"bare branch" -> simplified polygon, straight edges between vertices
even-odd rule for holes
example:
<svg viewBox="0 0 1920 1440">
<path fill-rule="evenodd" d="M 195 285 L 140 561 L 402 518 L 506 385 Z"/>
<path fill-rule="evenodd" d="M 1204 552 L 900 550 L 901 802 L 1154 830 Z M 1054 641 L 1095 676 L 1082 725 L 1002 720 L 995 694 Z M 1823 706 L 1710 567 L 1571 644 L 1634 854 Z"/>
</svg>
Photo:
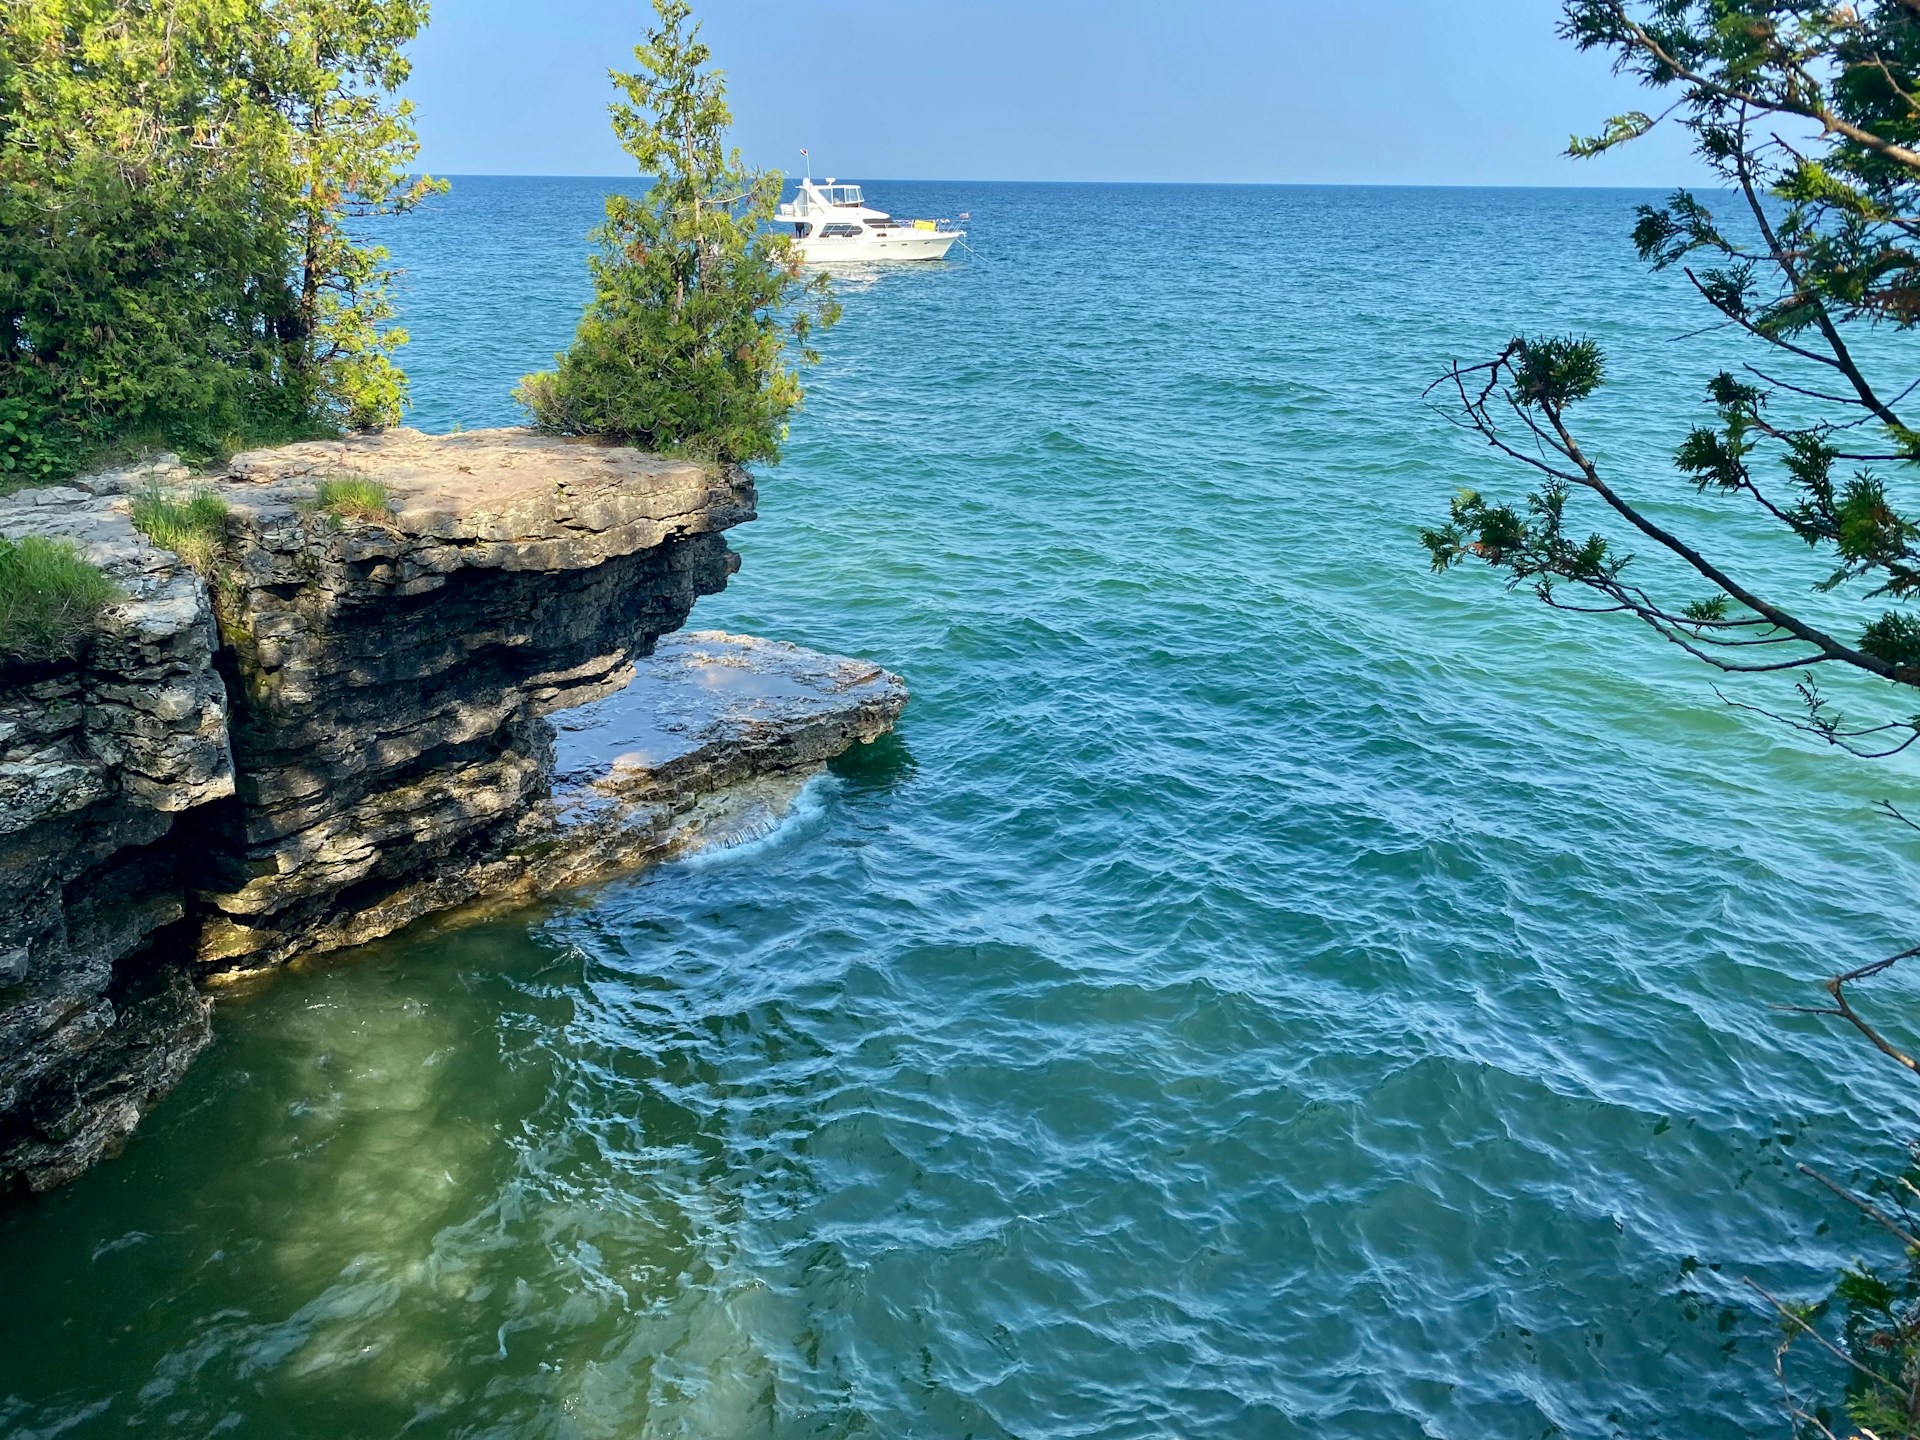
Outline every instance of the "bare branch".
<svg viewBox="0 0 1920 1440">
<path fill-rule="evenodd" d="M 1857 1196 L 1821 1172 L 1802 1162 L 1796 1167 L 1800 1172 L 1814 1179 L 1880 1224 L 1910 1249 L 1920 1250 L 1920 1240 L 1904 1227 L 1898 1224 L 1872 1203 Z"/>
<path fill-rule="evenodd" d="M 1899 1387 L 1854 1359 L 1808 1324 L 1802 1317 L 1749 1277 L 1743 1277 L 1743 1283 L 1766 1299 L 1780 1316 L 1810 1338 L 1835 1358 L 1874 1383 L 1900 1393 Z"/>
<path fill-rule="evenodd" d="M 1889 801 L 1883 799 L 1875 803 L 1875 807 L 1890 818 L 1907 827 L 1916 831 L 1920 831 L 1920 825 L 1906 815 Z"/>
<path fill-rule="evenodd" d="M 1830 979 L 1823 986 L 1835 1001 L 1833 1010 L 1807 1013 L 1826 1013 L 1845 1020 L 1864 1035 L 1877 1049 L 1912 1072 L 1920 1075 L 1920 1062 L 1892 1045 L 1868 1022 L 1855 1011 L 1846 994 L 1846 986 L 1877 976 L 1901 962 L 1920 955 L 1920 945 L 1900 953 Z"/>
</svg>

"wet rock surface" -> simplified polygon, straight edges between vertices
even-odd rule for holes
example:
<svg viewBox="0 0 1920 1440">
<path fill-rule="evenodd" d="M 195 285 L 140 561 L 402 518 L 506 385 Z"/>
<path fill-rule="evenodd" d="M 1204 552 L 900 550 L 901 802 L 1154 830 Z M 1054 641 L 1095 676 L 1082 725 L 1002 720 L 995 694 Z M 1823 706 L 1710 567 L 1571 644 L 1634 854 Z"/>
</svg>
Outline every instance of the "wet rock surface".
<svg viewBox="0 0 1920 1440">
<path fill-rule="evenodd" d="M 903 683 L 873 665 L 713 631 L 665 639 L 738 566 L 722 532 L 753 517 L 755 492 L 745 472 L 505 429 L 434 438 L 403 430 L 240 455 L 216 475 L 192 476 L 169 459 L 0 499 L 0 533 L 70 537 L 123 591 L 82 661 L 0 674 L 0 1189 L 57 1185 L 111 1151 L 207 1041 L 206 982 L 377 938 L 433 912 L 520 900 L 765 828 L 827 759 L 890 728 L 907 700 Z M 209 582 L 131 526 L 132 498 L 148 489 L 212 489 L 229 507 L 226 544 Z M 356 517 L 320 507 L 321 485 L 346 478 L 377 483 L 387 504 Z"/>
<path fill-rule="evenodd" d="M 442 912 L 490 914 L 577 886 L 655 865 L 698 851 L 758 838 L 783 820 L 803 788 L 832 759 L 891 730 L 909 699 L 904 680 L 869 662 L 827 655 L 786 643 L 713 631 L 670 636 L 636 666 L 633 682 L 619 693 L 554 717 L 550 787 L 520 814 L 498 853 L 421 875 L 364 910 L 343 910 L 313 939 L 308 953 L 365 942 L 417 917 Z"/>
<path fill-rule="evenodd" d="M 559 718 L 555 795 L 540 820 L 543 833 L 563 842 L 523 864 L 529 886 L 544 892 L 596 876 L 644 866 L 703 847 L 751 838 L 778 823 L 805 782 L 822 771 L 827 761 L 890 730 L 908 703 L 904 681 L 870 662 L 826 655 L 783 642 L 706 630 L 668 637 L 642 666 L 633 686 L 617 695 Z"/>
</svg>

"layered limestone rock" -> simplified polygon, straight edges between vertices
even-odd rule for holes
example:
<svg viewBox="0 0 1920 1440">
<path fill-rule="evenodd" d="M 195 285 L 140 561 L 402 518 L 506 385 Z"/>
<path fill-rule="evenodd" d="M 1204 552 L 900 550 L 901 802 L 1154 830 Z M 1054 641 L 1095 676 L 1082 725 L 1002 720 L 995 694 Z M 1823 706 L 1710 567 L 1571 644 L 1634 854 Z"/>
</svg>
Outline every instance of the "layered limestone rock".
<svg viewBox="0 0 1920 1440">
<path fill-rule="evenodd" d="M 311 950 L 325 951 L 388 933 L 410 916 L 449 911 L 455 920 L 490 914 L 588 883 L 762 837 L 786 818 L 807 784 L 825 771 L 828 761 L 891 730 L 909 699 L 904 680 L 869 662 L 828 655 L 781 642 L 711 631 L 670 636 L 636 666 L 633 682 L 617 694 L 554 717 L 557 741 L 549 791 L 523 811 L 497 857 L 427 877 L 396 894 L 391 915 L 382 905 L 341 914 L 334 929 L 317 935 Z"/>
<path fill-rule="evenodd" d="M 207 1006 L 180 969 L 157 962 L 150 942 L 187 914 L 187 883 L 176 835 L 190 813 L 234 793 L 223 685 L 214 667 L 215 631 L 206 586 L 178 557 L 153 547 L 131 526 L 125 502 L 64 486 L 0 499 L 0 536 L 39 534 L 68 538 L 115 582 L 122 595 L 104 614 L 97 638 L 82 661 L 0 671 L 0 1179 L 20 1176 L 39 1189 L 72 1177 L 125 1135 L 148 1103 L 170 1086 L 208 1037 Z"/>
<path fill-rule="evenodd" d="M 428 913 L 526 898 L 765 828 L 828 758 L 889 728 L 907 700 L 903 684 L 876 666 L 714 632 L 655 643 L 684 623 L 697 597 L 723 588 L 736 563 L 722 532 L 754 516 L 754 490 L 744 472 L 508 429 L 432 438 L 405 430 L 240 455 L 218 474 L 197 478 L 166 462 L 0 500 L 0 533 L 70 536 L 122 589 L 85 661 L 0 675 L 0 1188 L 58 1184 L 111 1148 L 178 1075 L 208 1035 L 204 982 L 383 936 Z M 215 492 L 228 508 L 224 548 L 207 582 L 132 528 L 133 499 L 151 489 Z M 559 744 L 548 715 L 569 710 Z"/>
<path fill-rule="evenodd" d="M 544 715 L 621 689 L 659 636 L 682 626 L 697 597 L 723 588 L 735 562 L 721 532 L 754 516 L 754 492 L 745 472 L 512 430 L 429 437 L 405 430 L 238 456 L 216 488 L 230 506 L 233 577 L 223 601 L 240 803 L 229 815 L 201 889 L 212 914 L 202 936 L 201 959 L 226 971 L 279 963 L 294 954 L 361 942 L 480 892 L 476 872 L 505 853 L 526 810 L 545 796 L 553 755 Z M 316 506 L 322 482 L 358 479 L 382 486 L 390 511 L 374 518 L 344 517 Z"/>
</svg>

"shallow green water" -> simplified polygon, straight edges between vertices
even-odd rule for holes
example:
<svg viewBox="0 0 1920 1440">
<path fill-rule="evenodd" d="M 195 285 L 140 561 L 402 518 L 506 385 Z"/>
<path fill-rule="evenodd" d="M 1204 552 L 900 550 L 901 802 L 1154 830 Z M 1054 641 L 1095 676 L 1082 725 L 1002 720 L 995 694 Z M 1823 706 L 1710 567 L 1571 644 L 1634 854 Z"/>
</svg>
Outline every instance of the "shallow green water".
<svg viewBox="0 0 1920 1440">
<path fill-rule="evenodd" d="M 1740 1299 L 1739 1274 L 1804 1288 L 1864 1240 L 1790 1166 L 1886 1161 L 1914 1124 L 1902 1084 L 1816 1022 L 1771 1012 L 1835 966 L 1910 941 L 1915 849 L 1866 812 L 1910 776 L 1817 753 L 1715 700 L 1703 675 L 1636 631 L 1548 614 L 1477 577 L 1429 578 L 1414 533 L 1462 482 L 1519 486 L 1418 404 L 1440 366 L 1538 324 L 1599 332 L 1624 359 L 1590 424 L 1610 464 L 1661 467 L 1710 364 L 1683 296 L 1646 296 L 1625 239 L 1635 195 L 1591 193 L 875 185 L 888 209 L 973 216 L 974 259 L 853 281 L 786 464 L 763 478 L 763 519 L 734 536 L 746 569 L 696 620 L 882 659 L 915 688 L 900 735 L 841 766 L 774 837 L 487 927 L 404 936 L 225 1004 L 215 1046 L 118 1161 L 0 1223 L 0 1430 L 12 1435 L 505 1436 L 1731 1436 L 1773 1430 L 1772 1325 Z M 470 181 L 399 236 L 421 425 L 508 420 L 504 389 L 569 334 L 596 183 Z M 1765 537 L 1676 500 L 1678 523 L 1712 523 L 1736 546 Z"/>
</svg>

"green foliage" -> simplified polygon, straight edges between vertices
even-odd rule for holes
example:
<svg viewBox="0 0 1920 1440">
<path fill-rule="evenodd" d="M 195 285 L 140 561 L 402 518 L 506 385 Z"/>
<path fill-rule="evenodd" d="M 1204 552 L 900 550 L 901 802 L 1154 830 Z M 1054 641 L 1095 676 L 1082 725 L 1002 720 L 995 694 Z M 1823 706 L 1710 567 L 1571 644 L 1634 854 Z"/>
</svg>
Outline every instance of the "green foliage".
<svg viewBox="0 0 1920 1440">
<path fill-rule="evenodd" d="M 244 103 L 233 94 L 241 57 L 230 27 L 204 5 L 185 5 L 169 45 L 162 15 L 101 0 L 22 0 L 0 18 L 0 395 L 40 447 L 72 458 L 124 430 L 149 428 L 194 449 L 271 402 L 271 380 L 242 362 L 268 324 L 252 285 L 276 266 L 275 232 L 251 204 L 269 158 L 238 124 Z M 230 144 L 195 152 L 195 131 L 229 137 Z"/>
<path fill-rule="evenodd" d="M 1920 1165 L 1910 1164 L 1904 1173 L 1875 1182 L 1864 1196 L 1849 1196 L 1859 1210 L 1865 1232 L 1874 1248 L 1898 1256 L 1878 1263 L 1859 1258 L 1843 1270 L 1828 1296 L 1818 1301 L 1780 1305 L 1781 1335 L 1778 1354 L 1783 1382 L 1787 1379 L 1786 1360 L 1809 1338 L 1837 1330 L 1835 1353 L 1846 1362 L 1846 1382 L 1838 1404 L 1790 1402 L 1795 1440 L 1823 1440 L 1843 1434 L 1874 1440 L 1911 1440 L 1920 1430 L 1920 1239 L 1915 1238 L 1920 1222 L 1913 1203 L 1920 1190 Z"/>
<path fill-rule="evenodd" d="M 1704 491 L 1711 487 L 1732 493 L 1747 488 L 1753 479 L 1746 463 L 1755 447 L 1755 433 L 1762 424 L 1763 392 L 1723 371 L 1709 383 L 1708 394 L 1720 417 L 1720 427 L 1695 427 L 1676 452 L 1675 467 L 1694 480 L 1696 490 Z"/>
<path fill-rule="evenodd" d="M 1850 1375 L 1844 1407 L 1857 1434 L 1887 1440 L 1913 1436 L 1920 1421 L 1914 1398 L 1915 1383 L 1920 1377 L 1920 1275 L 1912 1258 L 1894 1281 L 1863 1267 L 1844 1273 L 1834 1292 L 1844 1311 L 1842 1331 L 1847 1353 L 1863 1370 Z M 1813 1430 L 1804 1427 L 1801 1434 L 1811 1436 Z"/>
<path fill-rule="evenodd" d="M 1888 611 L 1866 625 L 1860 643 L 1868 652 L 1897 665 L 1920 665 L 1920 618 L 1908 613 Z"/>
<path fill-rule="evenodd" d="M 641 199 L 610 195 L 590 265 L 595 293 L 570 348 L 557 358 L 556 370 L 525 376 L 516 394 L 539 427 L 559 434 L 607 436 L 641 446 L 732 462 L 775 461 L 802 390 L 790 357 L 804 364 L 818 360 L 808 341 L 815 327 L 832 325 L 839 316 L 823 276 L 805 279 L 790 239 L 768 231 L 783 185 L 779 173 L 750 171 L 724 141 L 731 121 L 721 74 L 712 70 L 686 0 L 655 0 L 658 25 L 635 50 L 637 71 L 612 75 L 623 99 L 611 107 L 615 132 L 652 184 Z"/>
<path fill-rule="evenodd" d="M 1579 444 L 1567 412 L 1605 379 L 1604 357 L 1589 339 L 1515 340 L 1493 361 L 1450 373 L 1459 421 L 1572 495 L 1590 496 L 1716 591 L 1709 608 L 1630 578 L 1595 541 L 1570 542 L 1560 510 L 1530 502 L 1524 513 L 1486 501 L 1422 536 L 1437 563 L 1479 557 L 1556 604 L 1559 580 L 1599 593 L 1576 608 L 1632 615 L 1716 668 L 1736 674 L 1839 663 L 1905 686 L 1920 686 L 1920 649 L 1909 639 L 1918 627 L 1871 601 L 1920 596 L 1920 518 L 1906 512 L 1889 472 L 1920 461 L 1920 433 L 1906 426 L 1899 407 L 1909 399 L 1856 353 L 1858 328 L 1910 329 L 1920 312 L 1920 62 L 1920 4 L 1883 0 L 1850 7 L 1775 0 L 1564 0 L 1562 33 L 1581 48 L 1612 52 L 1617 70 L 1676 94 L 1665 113 L 1691 132 L 1698 154 L 1726 185 L 1738 214 L 1723 222 L 1700 196 L 1684 191 L 1638 211 L 1632 243 L 1653 270 L 1681 270 L 1720 321 L 1758 354 L 1711 377 L 1704 391 L 1713 416 L 1693 427 L 1674 450 L 1674 466 L 1699 494 L 1757 508 L 1787 538 L 1832 560 L 1821 590 L 1862 603 L 1850 635 L 1746 584 L 1708 551 L 1658 524 Z M 1612 118 L 1598 136 L 1571 145 L 1573 155 L 1594 155 L 1640 138 L 1657 123 L 1638 111 Z M 1834 743 L 1863 732 L 1827 720 L 1805 728 Z M 1824 132 L 1809 142 L 1781 141 L 1783 122 Z"/>
<path fill-rule="evenodd" d="M 1600 135 L 1592 137 L 1575 136 L 1569 141 L 1568 154 L 1580 158 L 1591 158 L 1644 135 L 1651 131 L 1657 121 L 1642 112 L 1634 111 L 1611 117 Z"/>
<path fill-rule="evenodd" d="M 30 535 L 16 542 L 0 538 L 0 661 L 39 663 L 72 657 L 83 647 L 100 611 L 119 594 L 111 580 L 83 557 L 71 542 Z"/>
<path fill-rule="evenodd" d="M 17 427 L 21 464 L 56 475 L 136 434 L 196 458 L 218 452 L 229 437 L 394 419 L 402 395 L 390 361 L 383 256 L 348 237 L 353 216 L 408 207 L 430 186 L 399 178 L 415 152 L 405 106 L 390 97 L 407 72 L 400 48 L 426 19 L 420 0 L 12 0 L 0 13 L 0 417 Z"/>
<path fill-rule="evenodd" d="M 311 506 L 313 510 L 330 514 L 341 519 L 352 519 L 377 523 L 387 521 L 393 506 L 390 493 L 384 484 L 361 477 L 328 477 L 319 482 Z"/>
<path fill-rule="evenodd" d="M 212 574 L 225 542 L 229 507 L 218 495 L 203 487 L 183 496 L 154 486 L 132 500 L 132 523 L 155 545 L 174 552 L 204 576 Z"/>
<path fill-rule="evenodd" d="M 411 101 L 390 99 L 411 73 L 403 48 L 428 21 L 427 0 L 253 0 L 290 27 L 281 48 L 287 62 L 282 74 L 288 150 L 282 177 L 291 198 L 296 302 L 281 326 L 291 349 L 292 392 L 303 414 L 323 416 L 351 429 L 396 423 L 405 407 L 407 382 L 391 356 L 408 337 L 394 325 L 388 251 L 354 238 L 353 220 L 407 212 L 446 188 L 444 183 L 408 173 L 418 154 Z"/>
<path fill-rule="evenodd" d="M 1543 405 L 1558 409 L 1588 398 L 1604 381 L 1604 358 L 1598 346 L 1590 340 L 1567 337 L 1514 342 L 1512 375 L 1514 395 L 1523 406 Z"/>
<path fill-rule="evenodd" d="M 1616 577 L 1633 557 L 1616 554 L 1600 534 L 1572 539 L 1565 528 L 1569 488 L 1556 482 L 1527 497 L 1525 514 L 1507 506 L 1490 504 L 1476 492 L 1466 489 L 1454 497 L 1447 526 L 1420 532 L 1435 572 L 1443 572 L 1469 558 L 1508 571 L 1510 587 L 1530 583 L 1547 599 L 1557 579 L 1592 581 Z"/>
<path fill-rule="evenodd" d="M 1731 602 L 1726 595 L 1717 595 L 1706 599 L 1687 602 L 1683 611 L 1686 621 L 1695 626 L 1702 626 L 1726 620 L 1731 612 Z"/>
<path fill-rule="evenodd" d="M 35 422 L 30 407 L 17 400 L 0 397 L 0 494 L 58 478 L 69 470 L 72 459 Z"/>
<path fill-rule="evenodd" d="M 1512 342 L 1492 361 L 1453 368 L 1443 379 L 1456 421 L 1544 482 L 1521 508 L 1460 492 L 1444 525 L 1421 533 L 1436 571 L 1475 558 L 1562 608 L 1633 616 L 1688 653 L 1732 675 L 1798 671 L 1799 730 L 1860 755 L 1892 756 L 1919 742 L 1920 616 L 1901 606 L 1920 594 L 1920 519 L 1907 511 L 1920 437 L 1903 410 L 1913 398 L 1911 347 L 1897 343 L 1920 315 L 1920 0 L 1563 0 L 1563 35 L 1658 91 L 1732 198 L 1727 218 L 1686 190 L 1638 211 L 1631 240 L 1651 270 L 1683 273 L 1740 355 L 1705 384 L 1706 415 L 1675 448 L 1675 469 L 1693 493 L 1764 523 L 1789 552 L 1808 546 L 1832 565 L 1814 588 L 1834 598 L 1815 607 L 1781 602 L 1702 542 L 1671 530 L 1577 439 L 1570 412 L 1605 376 L 1598 350 L 1586 341 Z M 1920 1440 L 1920 1224 L 1906 1202 L 1920 1199 L 1920 1167 L 1854 1202 L 1899 1252 L 1897 1263 L 1852 1265 L 1821 1302 L 1775 1302 L 1783 1327 L 1780 1376 L 1796 1437 Z M 1885 719 L 1849 723 L 1816 685 L 1814 667 L 1838 665 L 1896 686 Z M 1576 496 L 1602 510 L 1670 563 L 1644 583 L 1606 538 L 1572 531 L 1567 509 Z M 1797 1348 L 1814 1346 L 1848 1376 L 1843 1401 L 1802 1403 L 1787 1366 Z M 1877 1033 L 1843 997 L 1844 986 L 1920 956 L 1920 947 L 1829 981 L 1830 1009 L 1915 1074 L 1920 1066 Z M 1596 155 L 1644 136 L 1659 122 L 1633 111 L 1569 147 L 1574 156 Z M 1837 629 L 1826 617 L 1851 604 L 1854 619 Z M 1868 328 L 1882 332 L 1871 352 L 1858 339 Z"/>
</svg>

